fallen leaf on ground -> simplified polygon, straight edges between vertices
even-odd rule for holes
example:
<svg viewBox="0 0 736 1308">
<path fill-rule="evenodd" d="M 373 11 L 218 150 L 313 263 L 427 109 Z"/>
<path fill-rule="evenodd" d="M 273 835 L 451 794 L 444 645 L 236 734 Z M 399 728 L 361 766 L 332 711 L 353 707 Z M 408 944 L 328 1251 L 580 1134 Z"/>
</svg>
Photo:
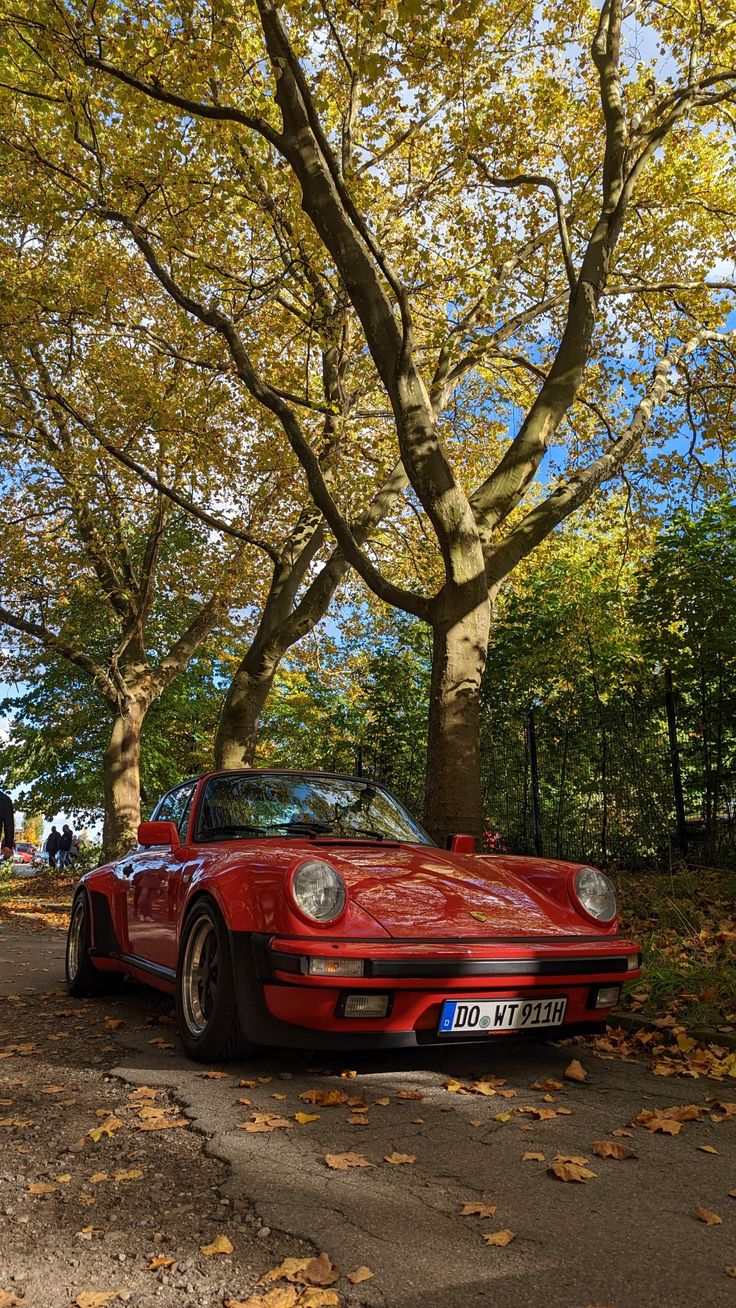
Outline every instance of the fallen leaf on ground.
<svg viewBox="0 0 736 1308">
<path fill-rule="evenodd" d="M 422 1092 L 418 1090 L 401 1090 L 396 1097 L 400 1100 L 422 1100 L 424 1096 Z"/>
<path fill-rule="evenodd" d="M 320 1115 L 307 1113 L 298 1110 L 294 1115 L 296 1121 L 300 1124 L 307 1124 L 316 1121 L 320 1119 Z"/>
<path fill-rule="evenodd" d="M 336 1089 L 325 1090 L 321 1089 L 312 1089 L 300 1093 L 299 1097 L 302 1101 L 323 1107 L 340 1105 L 348 1102 L 348 1095 L 343 1091 Z"/>
<path fill-rule="evenodd" d="M 416 1162 L 416 1156 L 405 1154 L 395 1151 L 390 1155 L 384 1156 L 385 1161 L 393 1165 L 410 1164 Z"/>
<path fill-rule="evenodd" d="M 209 1070 L 195 1074 L 202 1079 L 219 1080 L 230 1079 L 230 1073 L 219 1070 Z"/>
<path fill-rule="evenodd" d="M 308 1288 L 303 1290 L 297 1301 L 298 1308 L 339 1308 L 339 1295 L 335 1290 L 319 1288 Z"/>
<path fill-rule="evenodd" d="M 251 1295 L 246 1301 L 229 1298 L 224 1301 L 224 1308 L 294 1308 L 299 1297 L 299 1290 L 293 1286 L 275 1287 L 263 1296 Z"/>
<path fill-rule="evenodd" d="M 462 1093 L 466 1094 L 470 1093 L 469 1089 L 461 1082 L 455 1079 L 451 1079 L 444 1083 L 444 1088 L 451 1093 Z"/>
<path fill-rule="evenodd" d="M 358 1114 L 350 1116 L 346 1119 L 348 1124 L 366 1126 L 368 1125 L 368 1118 L 364 1115 L 356 1115 Z"/>
<path fill-rule="evenodd" d="M 233 1253 L 233 1245 L 227 1236 L 223 1235 L 218 1235 L 211 1243 L 200 1247 L 200 1251 L 207 1257 L 219 1255 L 228 1255 Z"/>
<path fill-rule="evenodd" d="M 56 1181 L 60 1183 L 65 1184 L 69 1182 L 72 1178 L 71 1174 L 66 1173 L 64 1174 L 60 1174 L 55 1177 Z"/>
<path fill-rule="evenodd" d="M 146 1270 L 156 1270 L 160 1268 L 172 1266 L 176 1261 L 173 1257 L 162 1255 L 157 1255 L 150 1260 L 146 1267 Z"/>
<path fill-rule="evenodd" d="M 682 1122 L 661 1112 L 642 1110 L 634 1120 L 638 1124 L 651 1132 L 672 1135 L 678 1135 L 682 1129 Z"/>
<path fill-rule="evenodd" d="M 174 1047 L 173 1043 L 166 1041 L 164 1037 L 160 1036 L 150 1039 L 148 1043 L 161 1049 L 173 1049 Z"/>
<path fill-rule="evenodd" d="M 379 1106 L 389 1106 L 391 1101 L 389 1097 L 381 1097 L 374 1102 Z"/>
<path fill-rule="evenodd" d="M 279 1128 L 290 1128 L 294 1125 L 290 1120 L 277 1113 L 271 1112 L 253 1112 L 251 1122 L 239 1124 L 240 1128 L 251 1133 L 270 1133 Z"/>
<path fill-rule="evenodd" d="M 360 1266 L 353 1271 L 346 1274 L 346 1279 L 352 1284 L 357 1285 L 369 1279 L 373 1278 L 374 1274 L 372 1270 L 366 1266 Z"/>
<path fill-rule="evenodd" d="M 504 1247 L 511 1243 L 516 1238 L 514 1232 L 507 1228 L 497 1232 L 484 1234 L 483 1239 L 486 1244 L 492 1246 Z"/>
<path fill-rule="evenodd" d="M 14 1293 L 0 1289 L 0 1308 L 19 1308 L 26 1303 L 25 1298 L 16 1296 Z"/>
<path fill-rule="evenodd" d="M 611 1133 L 614 1137 L 620 1137 L 633 1138 L 633 1132 L 624 1128 L 614 1128 Z"/>
<path fill-rule="evenodd" d="M 40 1088 L 40 1092 L 44 1094 L 53 1095 L 65 1092 L 71 1088 L 69 1085 L 47 1085 Z"/>
<path fill-rule="evenodd" d="M 522 1161 L 546 1161 L 545 1154 L 538 1152 L 526 1151 L 522 1157 Z"/>
<path fill-rule="evenodd" d="M 697 1146 L 698 1150 L 706 1153 L 718 1155 L 719 1151 L 711 1145 L 706 1144 Z"/>
<path fill-rule="evenodd" d="M 120 1169 L 114 1173 L 114 1178 L 115 1182 L 129 1181 L 139 1179 L 144 1175 L 143 1170 L 136 1168 L 130 1169 Z"/>
<path fill-rule="evenodd" d="M 107 1030 L 117 1030 L 125 1024 L 122 1018 L 109 1018 L 105 1020 L 104 1026 Z"/>
<path fill-rule="evenodd" d="M 722 1218 L 712 1211 L 700 1206 L 695 1206 L 694 1215 L 701 1221 L 709 1225 L 722 1225 Z"/>
<path fill-rule="evenodd" d="M 48 1195 L 56 1192 L 57 1188 L 55 1185 L 45 1182 L 35 1182 L 28 1185 L 26 1192 L 32 1195 Z"/>
<path fill-rule="evenodd" d="M 258 1285 L 268 1284 L 276 1280 L 285 1279 L 292 1282 L 297 1281 L 302 1282 L 301 1274 L 311 1261 L 312 1257 L 287 1257 L 276 1267 L 263 1274 L 259 1280 Z"/>
<path fill-rule="evenodd" d="M 595 1177 L 597 1174 L 590 1169 L 578 1163 L 566 1162 L 554 1162 L 547 1169 L 549 1175 L 553 1176 L 564 1182 L 584 1182 Z"/>
<path fill-rule="evenodd" d="M 329 1154 L 325 1156 L 324 1160 L 327 1166 L 332 1169 L 344 1171 L 354 1167 L 370 1167 L 374 1166 L 362 1155 L 357 1153 L 350 1152 L 342 1154 Z"/>
<path fill-rule="evenodd" d="M 310 1260 L 302 1270 L 301 1277 L 305 1283 L 311 1286 L 324 1287 L 333 1285 L 340 1278 L 340 1272 L 332 1263 L 330 1256 L 324 1250 L 316 1257 Z"/>
<path fill-rule="evenodd" d="M 462 1205 L 461 1211 L 461 1215 L 466 1216 L 476 1216 L 482 1218 L 488 1218 L 494 1216 L 496 1209 L 496 1205 L 479 1203 L 480 1202 L 468 1202 Z"/>
<path fill-rule="evenodd" d="M 254 1089 L 257 1087 L 257 1081 L 253 1079 L 239 1079 L 238 1086 L 243 1088 Z"/>
<path fill-rule="evenodd" d="M 105 1291 L 104 1292 L 84 1291 L 79 1293 L 74 1301 L 77 1308 L 102 1308 L 109 1303 L 119 1298 L 123 1292 L 119 1290 Z"/>
<path fill-rule="evenodd" d="M 736 1266 L 726 1266 L 724 1270 L 726 1275 L 730 1277 L 736 1278 Z M 0 1308 L 2 1308 L 2 1301 L 0 1301 Z"/>
<path fill-rule="evenodd" d="M 123 1127 L 124 1123 L 117 1117 L 110 1115 L 100 1125 L 89 1130 L 87 1134 L 98 1144 L 104 1135 L 109 1137 L 117 1130 Z"/>
<path fill-rule="evenodd" d="M 632 1148 L 617 1141 L 611 1141 L 606 1140 L 595 1142 L 593 1146 L 593 1152 L 600 1157 L 617 1160 L 635 1159 L 637 1156 Z"/>
<path fill-rule="evenodd" d="M 578 1082 L 584 1082 L 587 1078 L 587 1072 L 583 1067 L 579 1060 L 573 1059 L 566 1068 L 563 1074 L 566 1079 Z"/>
<path fill-rule="evenodd" d="M 137 1129 L 141 1131 L 156 1131 L 182 1128 L 186 1128 L 191 1124 L 186 1117 L 177 1117 L 170 1115 L 180 1111 L 175 1108 L 170 1109 L 156 1106 L 148 1106 L 140 1109 L 138 1114 L 139 1120 L 136 1124 Z"/>
</svg>

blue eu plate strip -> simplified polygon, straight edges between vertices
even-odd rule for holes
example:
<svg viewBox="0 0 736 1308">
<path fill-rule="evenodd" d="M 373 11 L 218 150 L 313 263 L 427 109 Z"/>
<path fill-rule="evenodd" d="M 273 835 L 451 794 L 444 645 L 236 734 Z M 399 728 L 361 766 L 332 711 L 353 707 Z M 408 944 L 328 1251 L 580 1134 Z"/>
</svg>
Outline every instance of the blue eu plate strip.
<svg viewBox="0 0 736 1308">
<path fill-rule="evenodd" d="M 457 1005 L 457 1001 L 445 1001 L 442 1007 L 439 1028 L 439 1032 L 452 1030 L 455 1013 Z"/>
</svg>

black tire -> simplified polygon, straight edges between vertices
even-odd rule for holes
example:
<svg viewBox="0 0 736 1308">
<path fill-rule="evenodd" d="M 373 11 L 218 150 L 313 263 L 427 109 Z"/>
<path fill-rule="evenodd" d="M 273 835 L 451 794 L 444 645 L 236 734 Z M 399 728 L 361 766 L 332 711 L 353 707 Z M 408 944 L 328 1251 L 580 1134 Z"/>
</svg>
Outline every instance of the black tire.
<svg viewBox="0 0 736 1308">
<path fill-rule="evenodd" d="M 195 902 L 186 918 L 180 943 L 176 982 L 176 1010 L 179 1033 L 187 1056 L 197 1061 L 208 1062 L 229 1060 L 251 1052 L 253 1048 L 243 1038 L 239 1022 L 229 937 L 220 911 L 211 899 L 203 897 Z"/>
<path fill-rule="evenodd" d="M 115 993 L 120 987 L 124 978 L 122 973 L 112 972 L 103 972 L 96 968 L 90 956 L 91 933 L 88 898 L 84 890 L 78 892 L 73 902 L 67 938 L 65 961 L 66 986 L 69 994 L 74 997 L 95 997 Z"/>
</svg>

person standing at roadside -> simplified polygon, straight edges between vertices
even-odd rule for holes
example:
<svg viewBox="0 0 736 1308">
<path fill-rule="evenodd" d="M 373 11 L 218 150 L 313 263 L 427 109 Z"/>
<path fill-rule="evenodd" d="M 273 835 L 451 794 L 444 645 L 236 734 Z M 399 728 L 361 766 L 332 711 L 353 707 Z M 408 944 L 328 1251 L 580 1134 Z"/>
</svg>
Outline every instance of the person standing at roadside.
<svg viewBox="0 0 736 1308">
<path fill-rule="evenodd" d="M 61 836 L 54 824 L 52 825 L 51 830 L 46 840 L 46 852 L 48 856 L 50 868 L 56 868 L 56 858 L 60 848 Z"/>
<path fill-rule="evenodd" d="M 0 790 L 0 846 L 3 860 L 12 859 L 14 851 L 15 835 L 15 824 L 13 804 L 10 796 Z"/>
<path fill-rule="evenodd" d="M 62 832 L 59 837 L 59 841 L 58 864 L 60 868 L 65 868 L 71 860 L 71 854 L 73 839 L 73 832 L 70 826 L 65 823 L 62 828 Z"/>
</svg>

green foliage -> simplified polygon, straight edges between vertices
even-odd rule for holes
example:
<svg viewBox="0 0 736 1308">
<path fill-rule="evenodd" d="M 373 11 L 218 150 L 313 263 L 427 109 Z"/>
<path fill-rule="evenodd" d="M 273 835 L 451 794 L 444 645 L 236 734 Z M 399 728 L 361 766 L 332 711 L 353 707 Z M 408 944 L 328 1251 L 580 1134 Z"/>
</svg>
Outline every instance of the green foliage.
<svg viewBox="0 0 736 1308">
<path fill-rule="evenodd" d="M 281 669 L 264 712 L 258 763 L 292 767 L 306 766 L 353 773 L 358 767 L 377 774 L 420 812 L 421 807 L 431 654 L 426 627 L 412 619 L 400 617 L 387 628 L 367 610 L 352 606 L 342 614 L 343 631 L 337 639 L 322 630 L 310 644 L 297 651 Z"/>
<path fill-rule="evenodd" d="M 671 670 L 677 691 L 684 789 L 688 816 L 703 819 L 704 857 L 717 860 L 726 848 L 736 852 L 736 503 L 722 496 L 695 516 L 680 507 L 659 536 L 652 558 L 642 575 L 635 610 L 642 632 L 642 646 L 649 660 Z"/>
<path fill-rule="evenodd" d="M 8 785 L 21 786 L 20 803 L 51 816 L 62 811 L 81 825 L 101 818 L 100 770 L 110 731 L 109 710 L 78 671 L 66 661 L 47 657 L 36 672 L 32 688 L 0 705 L 0 712 L 12 712 L 12 738 L 0 751 L 0 770 Z M 186 775 L 195 774 L 211 766 L 211 750 L 220 695 L 217 667 L 212 655 L 205 651 L 171 684 L 150 711 L 143 726 L 141 749 L 141 785 L 143 810 L 148 813 L 161 793 Z"/>
</svg>

